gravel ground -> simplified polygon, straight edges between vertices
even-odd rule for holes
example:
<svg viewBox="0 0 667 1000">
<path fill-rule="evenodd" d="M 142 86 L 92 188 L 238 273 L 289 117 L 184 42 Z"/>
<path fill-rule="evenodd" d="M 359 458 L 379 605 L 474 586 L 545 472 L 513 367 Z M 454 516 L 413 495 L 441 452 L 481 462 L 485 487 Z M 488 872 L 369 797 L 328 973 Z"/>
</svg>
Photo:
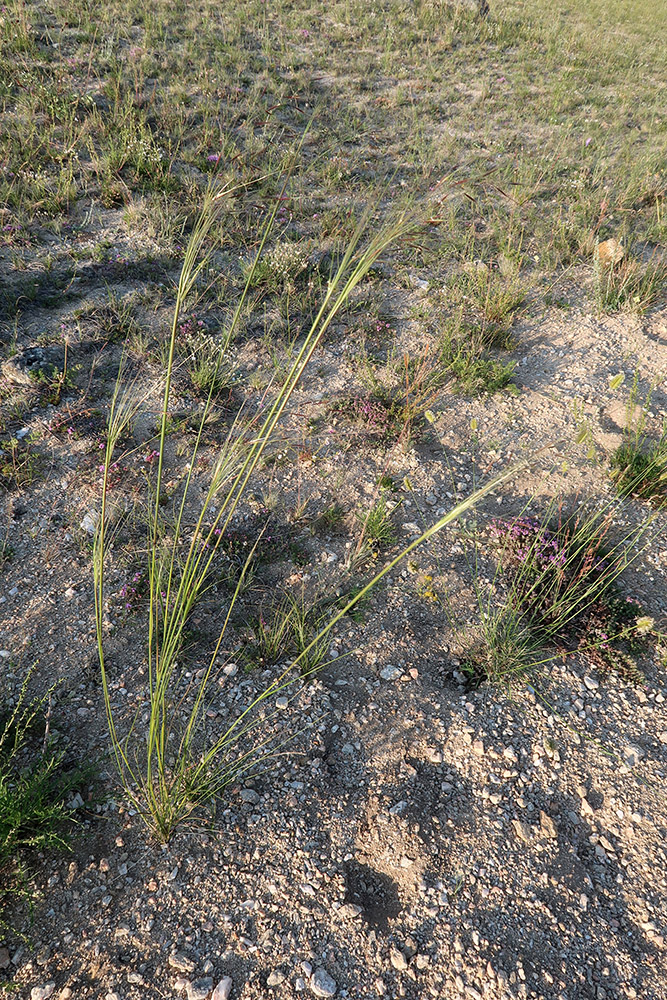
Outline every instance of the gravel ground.
<svg viewBox="0 0 667 1000">
<path fill-rule="evenodd" d="M 10 935 L 0 950 L 0 973 L 22 997 L 129 999 L 151 997 L 225 998 L 294 997 L 534 998 L 560 1000 L 667 997 L 665 908 L 667 728 L 664 665 L 645 662 L 647 684 L 639 688 L 599 674 L 578 654 L 557 660 L 532 686 L 470 690 L 459 684 L 457 640 L 441 607 L 424 596 L 423 582 L 452 596 L 454 613 L 464 628 L 472 613 L 464 556 L 466 530 L 453 530 L 392 575 L 373 597 L 361 623 L 347 620 L 333 634 L 326 667 L 266 714 L 263 724 L 278 742 L 297 730 L 286 753 L 222 797 L 214 814 L 180 830 L 167 847 L 156 846 L 120 798 L 108 759 L 103 704 L 96 672 L 86 520 L 95 488 L 83 443 L 53 440 L 48 475 L 8 507 L 7 532 L 16 556 L 3 574 L 1 644 L 11 665 L 2 681 L 10 695 L 24 665 L 38 659 L 40 672 L 61 680 L 50 723 L 71 757 L 102 760 L 101 779 L 71 802 L 80 823 L 72 853 L 36 860 L 37 900 L 33 923 L 16 911 L 16 929 L 29 937 Z M 314 507 L 326 506 L 332 480 L 348 511 L 372 492 L 362 486 L 388 464 L 396 481 L 407 474 L 413 483 L 394 519 L 404 544 L 424 515 L 427 523 L 476 480 L 540 444 L 576 433 L 576 399 L 599 455 L 619 443 L 625 403 L 607 384 L 619 370 L 650 380 L 667 371 L 667 328 L 660 312 L 645 320 L 596 318 L 575 309 L 527 320 L 519 331 L 519 394 L 445 403 L 437 415 L 434 436 L 380 458 L 370 447 L 341 464 L 341 444 L 332 443 L 315 471 L 281 472 L 280 486 L 286 498 L 307 487 Z M 514 510 L 524 497 L 613 497 L 602 464 L 562 448 L 486 504 L 485 512 Z M 138 622 L 115 627 L 109 641 L 114 705 L 130 717 L 146 691 Z M 308 569 L 288 562 L 270 569 L 263 585 L 332 586 L 352 543 L 344 531 L 312 540 Z M 665 615 L 665 513 L 661 513 L 652 547 L 631 568 L 627 584 L 658 619 Z M 213 728 L 266 684 L 273 671 L 247 673 L 228 664 L 208 714 Z M 322 353 L 330 396 L 350 378 L 335 342 Z M 312 378 L 295 398 L 294 412 L 321 412 L 323 398 Z M 631 525 L 646 517 L 645 506 L 617 504 L 618 521 Z M 652 403 L 656 426 L 666 398 L 661 384 Z M 479 424 L 477 448 L 469 446 L 472 418 Z"/>
</svg>

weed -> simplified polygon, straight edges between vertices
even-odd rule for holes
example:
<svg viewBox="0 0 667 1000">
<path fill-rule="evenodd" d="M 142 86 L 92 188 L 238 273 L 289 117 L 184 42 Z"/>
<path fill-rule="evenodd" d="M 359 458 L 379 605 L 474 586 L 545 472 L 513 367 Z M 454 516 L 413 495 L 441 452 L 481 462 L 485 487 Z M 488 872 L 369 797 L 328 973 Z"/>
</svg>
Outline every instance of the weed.
<svg viewBox="0 0 667 1000">
<path fill-rule="evenodd" d="M 605 312 L 613 312 L 624 310 L 642 314 L 657 300 L 664 291 L 667 280 L 667 262 L 654 255 L 648 263 L 631 255 L 631 251 L 626 251 L 615 241 L 609 240 L 617 251 L 603 254 L 602 249 L 604 245 L 596 242 L 594 250 L 594 284 L 596 305 L 599 310 Z"/>
<path fill-rule="evenodd" d="M 633 496 L 647 500 L 657 507 L 667 506 L 667 422 L 663 423 L 662 433 L 658 439 L 651 440 L 646 431 L 647 419 L 650 406 L 651 391 L 642 405 L 637 404 L 638 380 L 636 374 L 628 402 L 622 443 L 610 457 L 610 474 L 621 497 Z"/>
<path fill-rule="evenodd" d="M 32 905 L 32 895 L 24 859 L 26 851 L 61 849 L 67 847 L 66 825 L 72 818 L 65 801 L 91 772 L 65 768 L 63 754 L 53 750 L 48 740 L 48 724 L 43 736 L 36 739 L 34 734 L 40 720 L 44 721 L 46 704 L 50 702 L 53 688 L 38 700 L 29 700 L 27 691 L 31 671 L 24 680 L 13 709 L 2 713 L 0 723 L 0 909 L 12 895 Z M 3 922 L 0 910 L 0 927 Z M 42 746 L 34 746 L 38 740 Z"/>
<path fill-rule="evenodd" d="M 488 598 L 481 613 L 480 637 L 470 644 L 463 668 L 473 680 L 501 680 L 509 684 L 551 658 L 544 651 L 552 646 L 567 652 L 576 649 L 603 670 L 614 670 L 636 684 L 643 680 L 633 654 L 640 650 L 643 641 L 636 624 L 643 618 L 640 605 L 620 592 L 618 577 L 636 555 L 636 545 L 647 525 L 615 543 L 611 541 L 612 522 L 609 513 L 566 516 L 561 512 L 540 519 L 525 514 L 511 520 L 497 519 L 491 523 L 490 534 L 496 548 L 500 578 L 509 585 L 504 600 L 498 607 Z"/>
<path fill-rule="evenodd" d="M 343 507 L 336 503 L 321 512 L 313 521 L 311 527 L 313 532 L 320 533 L 335 532 L 341 529 L 343 525 L 346 513 Z"/>
<path fill-rule="evenodd" d="M 21 489 L 32 484 L 40 473 L 41 465 L 41 457 L 33 448 L 29 439 L 25 438 L 20 441 L 15 438 L 11 438 L 0 443 L 0 485 L 8 490 L 15 489 Z"/>
<path fill-rule="evenodd" d="M 383 493 L 366 513 L 357 513 L 357 518 L 362 527 L 360 538 L 357 545 L 357 553 L 369 553 L 377 554 L 378 550 L 394 544 L 397 538 L 396 529 L 391 517 L 395 504 L 390 511 L 386 497 Z"/>
</svg>

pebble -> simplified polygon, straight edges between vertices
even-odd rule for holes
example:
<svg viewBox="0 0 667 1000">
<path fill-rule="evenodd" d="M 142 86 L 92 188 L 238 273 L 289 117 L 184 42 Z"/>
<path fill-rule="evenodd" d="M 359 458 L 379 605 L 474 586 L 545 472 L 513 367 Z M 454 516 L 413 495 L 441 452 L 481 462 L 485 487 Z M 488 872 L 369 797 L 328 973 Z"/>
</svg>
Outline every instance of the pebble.
<svg viewBox="0 0 667 1000">
<path fill-rule="evenodd" d="M 643 751 L 639 748 L 628 744 L 623 751 L 624 762 L 627 766 L 632 767 L 636 765 L 643 755 Z"/>
<path fill-rule="evenodd" d="M 241 790 L 240 795 L 242 801 L 248 804 L 255 805 L 260 802 L 260 795 L 253 789 L 249 789 L 245 788 Z"/>
<path fill-rule="evenodd" d="M 584 684 L 589 691 L 596 691 L 599 687 L 599 682 L 590 676 L 586 675 L 584 678 Z"/>
<path fill-rule="evenodd" d="M 9 967 L 10 963 L 10 957 L 8 949 L 5 947 L 0 947 L 0 969 L 5 969 Z"/>
<path fill-rule="evenodd" d="M 389 664 L 383 668 L 380 673 L 381 678 L 386 681 L 394 681 L 400 678 L 403 673 L 402 669 L 393 665 Z"/>
<path fill-rule="evenodd" d="M 33 987 L 31 991 L 31 1000 L 46 1000 L 53 995 L 56 985 L 54 981 L 50 981 L 45 984 Z"/>
<path fill-rule="evenodd" d="M 320 968 L 315 971 L 310 981 L 310 986 L 313 993 L 319 997 L 333 997 L 337 991 L 337 985 L 335 981 L 324 969 Z"/>
<path fill-rule="evenodd" d="M 276 707 L 281 710 L 287 709 L 289 705 L 289 700 L 286 696 L 282 696 L 276 699 Z"/>
<path fill-rule="evenodd" d="M 542 810 L 540 813 L 540 824 L 543 834 L 550 839 L 558 839 L 558 828 L 554 820 L 546 813 Z"/>
<path fill-rule="evenodd" d="M 213 979 L 208 977 L 187 984 L 186 991 L 188 1000 L 207 1000 L 213 988 Z"/>
<path fill-rule="evenodd" d="M 183 973 L 190 973 L 194 971 L 195 967 L 195 963 L 182 952 L 175 952 L 169 956 L 168 963 L 171 968 Z"/>
<path fill-rule="evenodd" d="M 524 822 L 517 819 L 512 820 L 512 826 L 518 839 L 527 844 L 531 842 L 532 836 L 530 827 Z"/>
<path fill-rule="evenodd" d="M 232 977 L 226 976 L 216 986 L 212 996 L 211 1000 L 228 1000 L 231 993 L 233 982 Z"/>
<path fill-rule="evenodd" d="M 408 968 L 408 962 L 403 952 L 393 945 L 390 951 L 390 962 L 395 969 L 402 972 Z"/>
<path fill-rule="evenodd" d="M 273 970 L 267 978 L 267 986 L 271 988 L 281 985 L 284 981 L 286 977 L 282 972 L 278 970 Z"/>
<path fill-rule="evenodd" d="M 94 535 L 96 531 L 97 523 L 97 517 L 90 512 L 87 512 L 84 516 L 80 523 L 81 528 L 89 534 Z"/>
</svg>

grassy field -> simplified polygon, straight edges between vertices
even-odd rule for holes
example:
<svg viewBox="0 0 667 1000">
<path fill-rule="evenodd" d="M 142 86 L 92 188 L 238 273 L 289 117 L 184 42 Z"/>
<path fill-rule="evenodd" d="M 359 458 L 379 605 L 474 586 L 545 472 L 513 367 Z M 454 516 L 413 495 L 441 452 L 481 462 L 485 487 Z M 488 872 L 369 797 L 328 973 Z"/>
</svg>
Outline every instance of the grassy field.
<svg viewBox="0 0 667 1000">
<path fill-rule="evenodd" d="M 649 942 L 650 960 L 628 957 L 615 916 L 613 972 L 579 979 L 577 997 L 662 997 L 665 952 L 649 867 L 664 825 L 664 717 L 667 431 L 666 207 L 667 7 L 645 0 L 492 2 L 489 15 L 454 2 L 274 2 L 9 0 L 0 11 L 0 503 L 0 919 L 12 957 L 0 947 L 0 989 L 47 983 L 93 997 L 118 985 L 112 962 L 78 980 L 61 875 L 51 848 L 73 845 L 79 867 L 131 841 L 150 870 L 152 856 L 184 864 L 193 830 L 214 848 L 229 836 L 229 899 L 243 896 L 243 838 L 262 837 L 253 818 L 264 779 L 294 798 L 297 784 L 317 800 L 307 824 L 314 843 L 330 842 L 345 886 L 340 903 L 360 911 L 365 931 L 309 930 L 319 962 L 331 969 L 326 941 L 349 957 L 335 966 L 340 996 L 481 996 L 483 974 L 444 956 L 417 964 L 436 936 L 432 894 L 450 894 L 442 940 L 470 932 L 457 895 L 486 853 L 502 855 L 503 823 L 524 846 L 535 841 L 518 796 L 488 830 L 481 818 L 444 843 L 437 796 L 416 765 L 417 785 L 389 822 L 414 808 L 420 845 L 407 819 L 387 852 L 422 858 L 402 867 L 365 842 L 384 793 L 414 751 L 395 742 L 402 724 L 450 789 L 447 765 L 488 805 L 475 748 L 504 723 L 515 741 L 495 756 L 511 768 L 514 751 L 566 762 L 535 794 L 544 839 L 596 788 L 609 781 L 617 815 L 643 787 L 655 827 L 636 840 L 636 880 L 622 904 Z M 334 995 L 309 972 L 267 983 L 270 961 L 227 955 L 239 996 Z M 499 995 L 563 998 L 580 973 L 543 941 L 540 962 L 550 979 L 490 976 Z M 492 919 L 469 948 L 495 969 L 530 953 L 519 930 L 505 956 Z M 572 933 L 563 900 L 550 904 L 573 957 L 589 934 L 601 956 L 606 932 L 592 921 Z M 330 787 L 307 783 L 313 758 L 367 762 L 349 781 L 332 766 Z M 142 952 L 155 996 L 172 987 L 162 945 Z M 393 950 L 386 984 L 369 958 L 367 975 L 349 971 L 374 949 L 376 932 Z M 512 868 L 512 899 L 522 899 L 542 862 Z M 84 902 L 80 917 L 105 941 L 109 912 Z M 280 857 L 286 883 L 298 884 L 293 852 L 289 842 Z M 450 757 L 433 748 L 446 730 L 461 740 Z M 59 944 L 38 960 L 52 918 Z M 181 947 L 177 906 L 164 924 Z M 282 838 L 266 821 L 266 857 Z"/>
</svg>

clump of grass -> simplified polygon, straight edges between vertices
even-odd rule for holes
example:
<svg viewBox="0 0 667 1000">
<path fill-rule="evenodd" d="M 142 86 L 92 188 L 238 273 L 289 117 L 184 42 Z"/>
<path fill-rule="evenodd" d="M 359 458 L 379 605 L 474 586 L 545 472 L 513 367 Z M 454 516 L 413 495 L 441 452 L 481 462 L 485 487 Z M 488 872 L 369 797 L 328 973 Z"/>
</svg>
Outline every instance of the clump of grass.
<svg viewBox="0 0 667 1000">
<path fill-rule="evenodd" d="M 15 438 L 11 438 L 0 443 L 0 485 L 8 490 L 21 489 L 32 484 L 40 473 L 41 461 L 39 454 L 35 451 L 30 441 L 26 438 L 20 441 Z"/>
<path fill-rule="evenodd" d="M 226 391 L 230 391 L 235 381 L 235 371 L 233 362 L 227 355 L 227 351 L 202 327 L 196 327 L 191 319 L 181 324 L 180 330 L 187 353 L 185 361 L 190 380 L 198 395 L 205 397 L 217 396 Z M 220 361 L 221 354 L 224 355 L 224 361 Z"/>
<path fill-rule="evenodd" d="M 351 293 L 392 240 L 414 228 L 412 222 L 401 219 L 361 246 L 363 225 L 356 232 L 329 283 L 324 299 L 292 362 L 278 395 L 259 420 L 247 425 L 235 422 L 212 468 L 203 500 L 197 500 L 199 512 L 185 552 L 181 547 L 185 510 L 195 491 L 194 475 L 204 428 L 212 406 L 215 369 L 192 448 L 189 465 L 172 522 L 166 531 L 161 509 L 166 468 L 165 447 L 172 376 L 183 307 L 190 300 L 207 261 L 206 246 L 219 214 L 222 193 L 209 195 L 186 250 L 165 359 L 164 396 L 158 437 L 156 471 L 151 487 L 148 577 L 148 678 L 147 731 L 142 737 L 136 718 L 121 736 L 111 700 L 104 653 L 105 617 L 105 565 L 108 548 L 109 486 L 115 447 L 142 402 L 118 385 L 110 411 L 102 484 L 102 506 L 95 542 L 96 614 L 98 646 L 108 723 L 115 755 L 125 791 L 154 834 L 164 841 L 203 799 L 216 794 L 254 763 L 260 750 L 252 742 L 260 722 L 251 718 L 262 703 L 294 679 L 292 670 L 282 673 L 212 740 L 208 735 L 205 720 L 206 690 L 256 546 L 246 556 L 238 582 L 225 604 L 219 635 L 207 667 L 202 672 L 184 719 L 177 691 L 181 672 L 178 661 L 187 621 L 210 583 L 214 562 L 255 469 L 261 463 L 276 426 L 320 340 Z M 237 326 L 255 273 L 253 266 L 247 275 L 245 286 L 217 360 L 216 369 L 225 366 L 224 352 Z M 278 198 L 260 241 L 254 265 L 260 260 L 279 202 Z M 313 638 L 297 657 L 302 663 L 318 643 Z"/>
<path fill-rule="evenodd" d="M 286 657 L 293 656 L 298 659 L 300 672 L 306 676 L 313 672 L 325 659 L 327 648 L 326 635 L 321 635 L 324 618 L 316 605 L 308 605 L 304 595 L 299 598 L 287 595 L 265 615 L 261 613 L 251 625 L 250 640 L 244 652 L 247 668 L 271 666 Z"/>
<path fill-rule="evenodd" d="M 339 503 L 335 503 L 322 511 L 313 521 L 311 527 L 312 531 L 318 533 L 334 532 L 338 531 L 342 528 L 346 514 L 345 510 Z"/>
<path fill-rule="evenodd" d="M 490 395 L 504 389 L 517 389 L 512 382 L 516 365 L 515 361 L 504 361 L 487 356 L 482 337 L 475 329 L 464 329 L 460 316 L 445 328 L 440 338 L 440 350 L 442 362 L 452 377 L 454 391 L 463 395 L 474 397 L 486 394 Z"/>
<path fill-rule="evenodd" d="M 638 380 L 635 376 L 628 403 L 622 443 L 610 457 L 610 474 L 621 497 L 634 496 L 648 501 L 658 508 L 667 505 L 667 422 L 663 422 L 662 432 L 657 440 L 649 437 L 646 428 L 651 396 L 650 391 L 642 405 L 638 403 Z"/>
<path fill-rule="evenodd" d="M 358 514 L 357 519 L 362 526 L 362 530 L 357 547 L 357 554 L 365 554 L 369 553 L 377 555 L 378 551 L 395 543 L 397 537 L 396 528 L 392 520 L 391 515 L 396 506 L 389 509 L 386 495 L 383 493 L 367 512 Z"/>
<path fill-rule="evenodd" d="M 610 463 L 611 476 L 620 495 L 624 497 L 635 496 L 649 501 L 656 506 L 661 507 L 667 505 L 667 433 L 664 433 L 658 441 L 638 447 L 632 442 L 626 441 L 612 455 Z"/>
<path fill-rule="evenodd" d="M 649 261 L 645 262 L 632 255 L 631 251 L 626 252 L 619 249 L 618 254 L 605 258 L 600 251 L 600 244 L 596 240 L 593 263 L 595 299 L 597 308 L 603 312 L 616 312 L 622 310 L 642 314 L 663 294 L 667 278 L 667 262 L 655 256 Z"/>
<path fill-rule="evenodd" d="M 67 848 L 68 844 L 67 825 L 72 819 L 66 803 L 74 790 L 87 775 L 79 769 L 67 769 L 64 765 L 64 755 L 52 749 L 48 739 L 48 723 L 45 730 L 45 709 L 53 689 L 38 699 L 29 699 L 27 691 L 30 677 L 28 672 L 13 708 L 7 712 L 0 712 L 0 927 L 3 926 L 2 909 L 12 897 L 32 906 L 32 894 L 25 860 L 26 852 Z"/>
<path fill-rule="evenodd" d="M 271 290 L 279 290 L 287 286 L 293 286 L 298 279 L 306 274 L 310 264 L 310 254 L 307 246 L 301 242 L 285 240 L 278 242 L 264 253 L 262 257 L 253 262 L 242 262 L 244 273 L 244 278 L 250 279 L 250 287 L 266 286 Z"/>
<path fill-rule="evenodd" d="M 613 543 L 611 515 L 598 513 L 564 516 L 562 512 L 542 518 L 525 515 L 511 519 L 495 519 L 489 528 L 498 563 L 498 581 L 507 589 L 501 605 L 485 602 L 479 636 L 468 651 L 463 669 L 474 683 L 481 680 L 510 682 L 549 660 L 548 648 L 568 652 L 576 649 L 606 673 L 612 669 L 633 683 L 644 681 L 635 658 L 645 644 L 638 623 L 645 619 L 641 606 L 633 599 L 623 595 L 617 579 L 635 556 L 634 549 L 646 526 Z"/>
</svg>

